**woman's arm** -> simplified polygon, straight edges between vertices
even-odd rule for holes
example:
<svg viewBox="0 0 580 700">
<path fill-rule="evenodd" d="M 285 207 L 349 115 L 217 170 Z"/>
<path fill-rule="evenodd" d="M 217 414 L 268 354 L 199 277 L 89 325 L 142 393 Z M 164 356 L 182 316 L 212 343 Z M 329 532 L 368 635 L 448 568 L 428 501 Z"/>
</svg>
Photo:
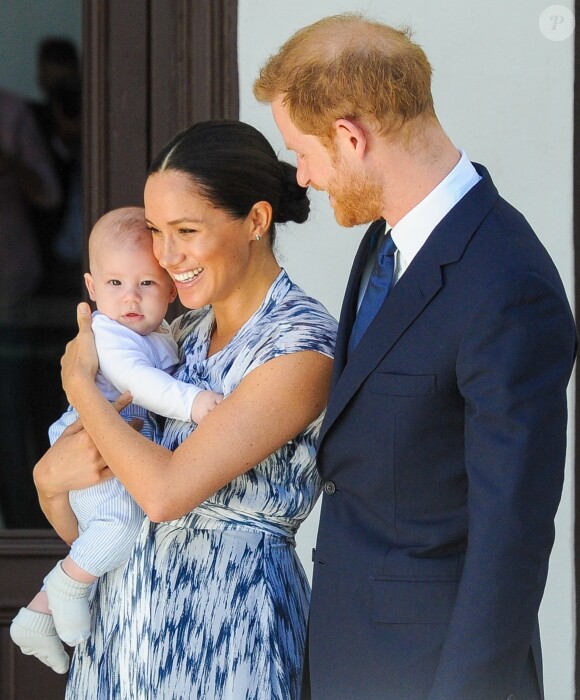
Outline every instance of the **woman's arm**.
<svg viewBox="0 0 580 700">
<path fill-rule="evenodd" d="M 253 370 L 225 400 L 214 409 L 174 453 L 145 439 L 126 425 L 96 388 L 93 379 L 97 365 L 88 306 L 79 305 L 79 336 L 69 344 L 62 362 L 63 385 L 70 401 L 81 415 L 85 427 L 105 461 L 150 518 L 154 521 L 172 520 L 187 513 L 237 476 L 254 466 L 306 428 L 322 411 L 326 404 L 333 360 L 317 352 L 305 351 L 278 357 Z"/>
</svg>

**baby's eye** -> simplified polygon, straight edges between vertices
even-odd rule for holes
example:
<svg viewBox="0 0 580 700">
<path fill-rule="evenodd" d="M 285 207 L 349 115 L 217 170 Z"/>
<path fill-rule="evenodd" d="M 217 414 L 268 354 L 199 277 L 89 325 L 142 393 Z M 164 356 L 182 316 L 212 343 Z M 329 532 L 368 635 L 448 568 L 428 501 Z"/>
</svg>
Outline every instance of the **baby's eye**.
<svg viewBox="0 0 580 700">
<path fill-rule="evenodd" d="M 153 280 L 143 280 L 141 283 L 142 286 L 150 286 L 155 284 L 155 281 Z"/>
<path fill-rule="evenodd" d="M 117 279 L 111 279 L 110 281 L 109 279 L 109 284 L 113 286 L 119 286 L 121 285 L 121 281 Z"/>
</svg>

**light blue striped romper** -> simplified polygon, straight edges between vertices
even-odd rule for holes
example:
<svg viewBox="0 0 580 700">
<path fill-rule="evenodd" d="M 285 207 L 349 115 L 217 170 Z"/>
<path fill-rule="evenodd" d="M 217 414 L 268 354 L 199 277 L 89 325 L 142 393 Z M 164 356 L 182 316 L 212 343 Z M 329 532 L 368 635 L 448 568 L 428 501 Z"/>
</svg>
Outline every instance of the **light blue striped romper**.
<svg viewBox="0 0 580 700">
<path fill-rule="evenodd" d="M 321 490 L 315 463 L 315 446 L 322 415 L 303 432 L 259 464 L 231 482 L 190 513 L 177 520 L 156 525 L 145 520 L 136 546 L 126 566 L 100 579 L 93 601 L 93 630 L 88 642 L 76 648 L 67 689 L 67 700 L 294 700 L 298 698 L 310 589 L 294 547 L 294 533 L 311 510 Z M 188 312 L 175 322 L 173 330 L 185 362 L 175 376 L 200 382 L 200 386 L 229 395 L 250 371 L 279 355 L 310 350 L 333 356 L 337 323 L 319 303 L 305 295 L 282 270 L 262 304 L 226 347 L 208 358 L 207 351 L 213 323 L 211 308 Z M 184 440 L 195 426 L 170 419 L 166 424 L 162 443 L 172 450 Z"/>
</svg>

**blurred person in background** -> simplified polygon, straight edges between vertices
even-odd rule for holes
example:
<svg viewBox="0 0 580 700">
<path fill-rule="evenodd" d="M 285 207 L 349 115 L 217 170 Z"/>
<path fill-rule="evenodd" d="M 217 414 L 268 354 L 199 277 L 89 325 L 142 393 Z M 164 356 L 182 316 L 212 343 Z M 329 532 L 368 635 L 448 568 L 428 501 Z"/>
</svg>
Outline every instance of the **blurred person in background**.
<svg viewBox="0 0 580 700">
<path fill-rule="evenodd" d="M 82 271 L 83 243 L 81 156 L 82 143 L 81 102 L 81 80 L 79 56 L 75 44 L 67 38 L 47 36 L 39 43 L 37 54 L 37 85 L 43 96 L 43 101 L 30 103 L 59 180 L 63 195 L 59 206 L 48 212 L 33 207 L 32 215 L 44 232 L 40 239 L 44 268 L 42 287 L 43 293 L 78 297 L 80 290 L 78 282 Z"/>
<path fill-rule="evenodd" d="M 42 272 L 40 242 L 45 232 L 40 218 L 36 226 L 31 216 L 31 207 L 47 216 L 60 205 L 62 191 L 45 144 L 31 111 L 24 99 L 0 88 L 0 377 L 0 408 L 3 418 L 0 434 L 0 507 L 5 527 L 28 527 L 46 524 L 36 503 L 31 473 L 34 460 L 30 452 L 31 444 L 22 416 L 30 417 L 30 394 L 36 407 L 43 403 L 38 390 L 40 376 L 46 381 L 42 367 L 31 362 L 25 351 L 28 335 L 28 317 L 36 302 L 30 303 L 40 283 Z M 27 374 L 34 376 L 35 392 L 27 392 Z"/>
</svg>

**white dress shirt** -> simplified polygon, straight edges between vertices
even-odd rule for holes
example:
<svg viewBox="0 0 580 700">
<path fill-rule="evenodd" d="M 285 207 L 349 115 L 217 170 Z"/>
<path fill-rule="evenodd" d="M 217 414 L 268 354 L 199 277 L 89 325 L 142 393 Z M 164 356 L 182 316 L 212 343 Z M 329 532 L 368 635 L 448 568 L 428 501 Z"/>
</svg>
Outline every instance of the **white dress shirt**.
<svg viewBox="0 0 580 700">
<path fill-rule="evenodd" d="M 459 149 L 461 155 L 458 163 L 448 175 L 418 204 L 403 217 L 392 229 L 387 222 L 385 232 L 390 231 L 397 248 L 395 255 L 393 285 L 399 280 L 437 225 L 462 198 L 481 178 L 463 150 Z M 358 301 L 359 307 L 367 286 L 374 262 L 374 256 L 371 255 L 362 277 Z"/>
</svg>

